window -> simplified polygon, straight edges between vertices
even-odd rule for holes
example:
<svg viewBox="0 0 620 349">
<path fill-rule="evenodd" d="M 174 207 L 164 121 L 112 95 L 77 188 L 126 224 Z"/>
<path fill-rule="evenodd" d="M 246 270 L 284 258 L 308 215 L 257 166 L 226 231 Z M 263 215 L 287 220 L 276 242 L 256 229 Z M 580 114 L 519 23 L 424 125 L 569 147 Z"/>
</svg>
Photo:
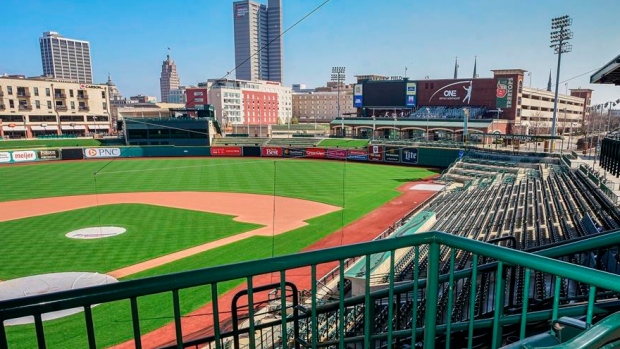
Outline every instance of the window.
<svg viewBox="0 0 620 349">
<path fill-rule="evenodd" d="M 51 96 L 51 92 L 50 88 L 46 88 L 45 91 L 47 97 L 50 97 Z"/>
<path fill-rule="evenodd" d="M 105 91 L 102 91 L 102 98 L 105 99 L 106 97 Z M 104 108 L 105 110 L 105 107 Z"/>
<path fill-rule="evenodd" d="M 13 100 L 9 100 L 9 108 L 14 108 L 14 102 Z"/>
<path fill-rule="evenodd" d="M 204 99 L 202 98 L 196 98 L 193 100 L 197 103 L 201 103 L 204 102 Z"/>
<path fill-rule="evenodd" d="M 72 110 L 76 109 L 75 108 L 75 102 L 73 101 L 71 101 L 70 104 Z"/>
<path fill-rule="evenodd" d="M 201 91 L 197 92 L 194 92 L 194 96 L 203 96 L 203 92 Z"/>
<path fill-rule="evenodd" d="M 39 96 L 39 92 L 38 87 L 34 87 L 33 90 L 35 96 Z"/>
<path fill-rule="evenodd" d="M 12 95 L 13 93 L 13 91 L 12 86 L 7 86 L 7 91 L 8 95 Z"/>
<path fill-rule="evenodd" d="M 47 107 L 48 109 L 52 109 L 52 102 L 51 101 L 47 101 Z"/>
<path fill-rule="evenodd" d="M 41 108 L 40 103 L 40 101 L 39 100 L 35 100 L 35 107 L 36 109 L 40 109 Z"/>
<path fill-rule="evenodd" d="M 107 110 L 107 103 L 106 102 L 102 102 L 102 108 L 105 110 Z"/>
<path fill-rule="evenodd" d="M 70 97 L 74 97 L 74 93 L 72 89 L 69 90 L 70 94 Z"/>
</svg>

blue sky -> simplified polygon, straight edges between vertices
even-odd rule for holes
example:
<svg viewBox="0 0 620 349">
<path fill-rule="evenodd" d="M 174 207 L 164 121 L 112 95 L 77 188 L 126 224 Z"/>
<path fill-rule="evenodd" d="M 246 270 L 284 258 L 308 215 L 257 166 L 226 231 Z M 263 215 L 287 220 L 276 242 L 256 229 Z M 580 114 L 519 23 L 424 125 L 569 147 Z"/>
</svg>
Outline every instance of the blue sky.
<svg viewBox="0 0 620 349">
<path fill-rule="evenodd" d="M 304 83 L 311 87 L 320 86 L 330 79 L 331 66 L 346 66 L 347 81 L 352 82 L 355 74 L 404 75 L 406 66 L 408 77 L 415 79 L 452 77 L 455 55 L 459 61 L 459 77 L 472 76 L 474 56 L 478 57 L 477 72 L 482 77 L 491 77 L 490 69 L 521 68 L 532 72 L 532 87 L 545 88 L 551 68 L 554 78 L 557 58 L 549 47 L 550 18 L 568 14 L 573 18 L 573 52 L 563 56 L 561 81 L 583 75 L 568 82 L 568 88 L 594 88 L 594 103 L 620 99 L 620 87 L 589 85 L 589 71 L 599 68 L 620 53 L 620 23 L 617 19 L 620 0 L 503 0 L 331 0 L 317 12 L 284 35 L 284 84 Z M 234 68 L 232 0 L 119 1 L 31 0 L 3 0 L 4 13 L 0 28 L 0 73 L 38 75 L 42 73 L 38 39 L 44 31 L 56 31 L 67 37 L 90 41 L 95 82 L 105 82 L 109 72 L 124 96 L 142 93 L 159 97 L 159 74 L 168 46 L 177 65 L 182 84 L 187 85 L 223 76 Z M 290 26 L 325 0 L 283 0 L 284 29 Z M 566 87 L 562 81 L 560 91 Z"/>
</svg>

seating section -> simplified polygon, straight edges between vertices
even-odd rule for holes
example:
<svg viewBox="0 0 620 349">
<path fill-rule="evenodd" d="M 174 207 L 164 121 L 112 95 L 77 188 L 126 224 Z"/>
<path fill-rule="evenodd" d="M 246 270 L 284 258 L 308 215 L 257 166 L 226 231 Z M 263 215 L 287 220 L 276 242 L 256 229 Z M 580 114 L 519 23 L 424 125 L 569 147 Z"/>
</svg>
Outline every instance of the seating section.
<svg viewBox="0 0 620 349">
<path fill-rule="evenodd" d="M 410 118 L 427 119 L 461 119 L 465 118 L 465 109 L 461 107 L 435 106 L 423 106 L 409 115 Z M 487 107 L 469 107 L 469 119 L 481 119 L 487 112 Z"/>
<path fill-rule="evenodd" d="M 317 138 L 295 137 L 290 138 L 271 138 L 267 143 L 268 146 L 278 146 L 298 148 L 311 147 L 315 147 L 322 139 Z"/>
<path fill-rule="evenodd" d="M 262 146 L 266 144 L 269 140 L 269 138 L 253 137 L 218 137 L 213 139 L 212 146 Z"/>
</svg>

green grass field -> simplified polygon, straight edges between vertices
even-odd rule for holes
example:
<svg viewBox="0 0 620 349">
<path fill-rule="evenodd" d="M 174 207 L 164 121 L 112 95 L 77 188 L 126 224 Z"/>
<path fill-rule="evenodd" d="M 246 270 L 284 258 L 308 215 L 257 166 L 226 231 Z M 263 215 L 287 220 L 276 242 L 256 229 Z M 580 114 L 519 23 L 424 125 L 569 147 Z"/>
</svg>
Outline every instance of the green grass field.
<svg viewBox="0 0 620 349">
<path fill-rule="evenodd" d="M 368 146 L 368 140 L 354 139 L 323 139 L 318 145 L 319 147 L 323 147 L 352 148 L 364 148 Z"/>
<path fill-rule="evenodd" d="M 419 168 L 342 162 L 283 159 L 187 159 L 177 158 L 51 163 L 0 167 L 0 187 L 13 189 L 0 192 L 0 201 L 44 197 L 117 192 L 174 191 L 217 191 L 253 193 L 301 198 L 344 207 L 344 211 L 317 217 L 308 221 L 309 225 L 272 238 L 254 237 L 131 276 L 126 279 L 156 275 L 296 252 L 373 210 L 398 195 L 396 188 L 405 182 L 433 175 L 431 171 Z M 91 264 L 79 270 L 91 268 L 112 269 L 119 265 L 152 256 L 151 247 L 160 254 L 205 242 L 206 237 L 191 230 L 196 226 L 183 226 L 187 221 L 220 219 L 216 226 L 230 225 L 230 234 L 251 228 L 231 221 L 229 217 L 141 205 L 112 205 L 88 209 L 99 211 L 97 220 L 110 221 L 117 219 L 117 225 L 130 225 L 131 230 L 118 237 L 89 241 L 79 247 L 82 260 L 89 254 L 101 253 L 104 245 L 108 256 L 99 266 Z M 78 244 L 61 236 L 69 229 L 77 229 L 93 223 L 77 211 L 7 222 L 15 225 L 8 228 L 0 224 L 0 231 L 3 241 L 9 241 L 15 229 L 32 235 L 12 247 L 27 255 L 55 253 L 53 264 L 44 259 L 31 263 L 20 261 L 24 266 L 15 266 L 15 275 L 34 274 L 48 272 L 58 264 L 69 270 L 76 265 L 70 260 Z M 132 336 L 128 301 L 98 306 L 94 311 L 99 347 L 121 342 Z M 86 342 L 83 313 L 44 323 L 49 347 L 68 348 L 84 347 Z M 172 312 L 170 294 L 148 296 L 139 301 L 142 333 L 146 333 L 170 321 Z M 185 314 L 210 301 L 208 288 L 204 287 L 182 292 L 181 306 Z M 32 348 L 34 327 L 27 325 L 7 329 L 12 348 Z M 161 238 L 132 242 L 130 232 L 158 224 L 176 228 L 176 234 L 169 230 Z M 0 267 L 10 269 L 16 254 L 0 255 Z M 134 245 L 133 249 L 118 247 L 113 239 L 127 239 L 125 243 Z M 39 244 L 29 243 L 30 239 L 45 239 L 46 251 L 41 253 Z M 240 282 L 231 282 L 218 291 L 224 292 Z M 69 215 L 60 220 L 57 215 Z"/>
<path fill-rule="evenodd" d="M 0 140 L 0 149 L 7 150 L 46 148 L 79 147 L 84 147 L 101 146 L 101 141 L 94 139 L 80 139 L 74 138 L 72 139 L 51 139 L 29 140 Z"/>
</svg>

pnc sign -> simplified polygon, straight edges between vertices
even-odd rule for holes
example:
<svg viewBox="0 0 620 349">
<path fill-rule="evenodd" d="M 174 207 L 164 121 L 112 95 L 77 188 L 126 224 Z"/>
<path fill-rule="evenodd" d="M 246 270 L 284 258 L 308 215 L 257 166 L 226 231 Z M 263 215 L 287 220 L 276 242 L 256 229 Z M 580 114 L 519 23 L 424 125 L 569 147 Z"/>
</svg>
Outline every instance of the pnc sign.
<svg viewBox="0 0 620 349">
<path fill-rule="evenodd" d="M 84 154 L 86 158 L 103 158 L 118 157 L 122 154 L 120 148 L 87 148 L 85 149 L 84 150 Z"/>
</svg>

